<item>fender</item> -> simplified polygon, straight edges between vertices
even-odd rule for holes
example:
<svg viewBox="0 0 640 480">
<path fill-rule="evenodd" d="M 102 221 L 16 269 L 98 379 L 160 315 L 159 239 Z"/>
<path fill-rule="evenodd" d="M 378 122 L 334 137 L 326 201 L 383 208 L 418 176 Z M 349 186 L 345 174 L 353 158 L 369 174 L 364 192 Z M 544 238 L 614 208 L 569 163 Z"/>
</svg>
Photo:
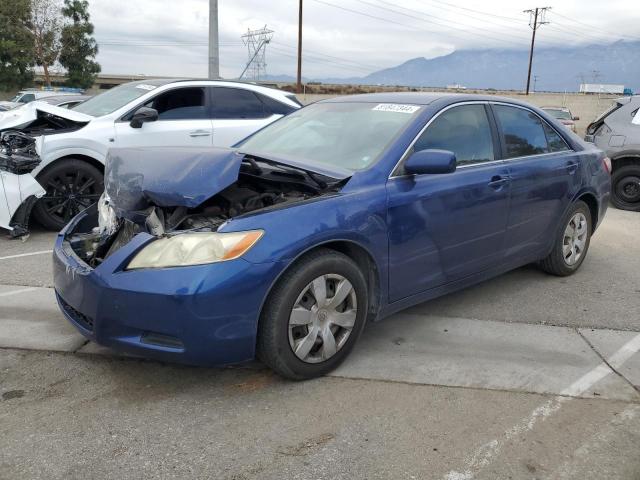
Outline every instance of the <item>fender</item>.
<svg viewBox="0 0 640 480">
<path fill-rule="evenodd" d="M 640 159 L 640 146 L 634 146 L 629 146 L 632 148 L 625 148 L 625 150 L 620 151 L 610 156 L 611 160 L 614 161 L 623 158 L 636 158 Z"/>
<path fill-rule="evenodd" d="M 78 156 L 91 158 L 99 162 L 104 165 L 105 164 L 106 156 L 103 152 L 93 149 L 85 148 L 63 148 L 52 153 L 48 152 L 46 157 L 36 169 L 32 172 L 35 177 L 48 166 L 57 161 L 64 158 Z"/>
</svg>

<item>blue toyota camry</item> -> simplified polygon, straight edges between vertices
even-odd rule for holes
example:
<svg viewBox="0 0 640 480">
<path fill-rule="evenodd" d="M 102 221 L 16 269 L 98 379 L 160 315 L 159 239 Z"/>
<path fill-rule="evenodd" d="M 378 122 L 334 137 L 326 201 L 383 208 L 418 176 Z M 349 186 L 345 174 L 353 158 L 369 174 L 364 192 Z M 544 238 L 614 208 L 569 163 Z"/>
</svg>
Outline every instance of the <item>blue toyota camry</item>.
<svg viewBox="0 0 640 480">
<path fill-rule="evenodd" d="M 366 322 L 379 320 L 404 308 L 459 289 L 534 261 L 550 274 L 566 276 L 575 272 L 586 258 L 591 236 L 604 216 L 609 198 L 610 164 L 601 151 L 579 139 L 538 108 L 511 99 L 470 95 L 394 93 L 343 97 L 312 104 L 255 133 L 233 149 L 196 148 L 118 149 L 110 151 L 105 174 L 105 192 L 98 204 L 75 217 L 58 236 L 54 253 L 56 295 L 64 315 L 86 337 L 109 347 L 162 360 L 202 365 L 221 365 L 259 358 L 285 378 L 303 379 L 325 374 L 338 365 L 352 350 Z"/>
</svg>

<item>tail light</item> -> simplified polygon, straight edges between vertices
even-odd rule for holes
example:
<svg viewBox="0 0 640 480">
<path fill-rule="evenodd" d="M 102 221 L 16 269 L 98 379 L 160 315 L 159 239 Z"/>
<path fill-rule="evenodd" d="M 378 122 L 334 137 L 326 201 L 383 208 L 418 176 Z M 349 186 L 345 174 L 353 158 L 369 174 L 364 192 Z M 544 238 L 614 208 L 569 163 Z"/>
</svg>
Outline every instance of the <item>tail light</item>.
<svg viewBox="0 0 640 480">
<path fill-rule="evenodd" d="M 609 157 L 604 157 L 602 160 L 603 167 L 607 172 L 607 173 L 611 174 L 612 170 L 612 166 L 611 161 Z"/>
</svg>

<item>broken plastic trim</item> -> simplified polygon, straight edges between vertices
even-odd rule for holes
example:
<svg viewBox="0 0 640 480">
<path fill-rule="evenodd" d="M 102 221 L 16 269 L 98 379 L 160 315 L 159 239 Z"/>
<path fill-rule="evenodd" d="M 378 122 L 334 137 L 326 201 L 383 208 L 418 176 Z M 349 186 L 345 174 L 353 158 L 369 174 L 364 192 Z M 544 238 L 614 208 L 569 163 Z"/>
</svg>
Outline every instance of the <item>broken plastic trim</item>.
<svg viewBox="0 0 640 480">
<path fill-rule="evenodd" d="M 21 132 L 13 130 L 10 130 L 0 133 L 0 170 L 6 171 L 18 175 L 27 174 L 33 171 L 41 162 L 41 160 L 36 151 L 35 145 L 36 139 Z"/>
</svg>

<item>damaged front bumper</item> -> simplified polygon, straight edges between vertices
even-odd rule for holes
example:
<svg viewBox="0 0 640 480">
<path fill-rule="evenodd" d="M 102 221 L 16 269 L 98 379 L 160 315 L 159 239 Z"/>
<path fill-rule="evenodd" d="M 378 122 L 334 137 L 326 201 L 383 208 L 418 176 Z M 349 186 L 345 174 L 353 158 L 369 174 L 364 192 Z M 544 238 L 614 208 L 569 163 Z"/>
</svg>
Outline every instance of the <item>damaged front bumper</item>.
<svg viewBox="0 0 640 480">
<path fill-rule="evenodd" d="M 30 173 L 42 162 L 36 151 L 36 139 L 17 131 L 7 131 L 0 133 L 0 227 L 10 230 L 12 237 L 21 237 L 27 235 L 30 213 L 37 199 L 45 195 L 45 191 Z"/>
<path fill-rule="evenodd" d="M 126 266 L 133 256 L 155 238 L 147 233 L 140 233 L 94 268 L 83 261 L 72 248 L 69 238 L 75 233 L 88 232 L 97 225 L 95 205 L 75 217 L 57 237 L 53 255 L 54 265 L 54 283 L 57 300 L 64 315 L 86 338 L 114 349 L 159 360 L 207 366 L 222 365 L 254 359 L 257 322 L 262 303 L 281 266 L 276 263 L 253 264 L 243 259 L 199 266 L 134 270 L 126 271 Z"/>
</svg>

